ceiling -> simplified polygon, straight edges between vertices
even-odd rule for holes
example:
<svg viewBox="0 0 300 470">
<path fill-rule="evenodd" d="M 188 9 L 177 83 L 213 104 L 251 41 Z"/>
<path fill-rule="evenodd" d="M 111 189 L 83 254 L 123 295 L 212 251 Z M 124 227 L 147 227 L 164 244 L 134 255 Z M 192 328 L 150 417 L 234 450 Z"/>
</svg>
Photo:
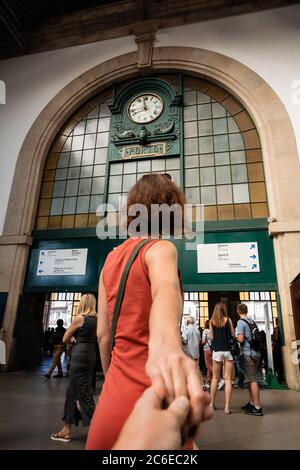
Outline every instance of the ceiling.
<svg viewBox="0 0 300 470">
<path fill-rule="evenodd" d="M 175 0 L 29 0 L 0 0 L 0 59 L 13 57 L 82 44 L 133 34 L 139 32 L 191 23 L 198 21 L 205 21 L 217 18 L 247 13 L 299 3 L 300 0 L 268 0 L 264 1 L 236 0 Z"/>
</svg>

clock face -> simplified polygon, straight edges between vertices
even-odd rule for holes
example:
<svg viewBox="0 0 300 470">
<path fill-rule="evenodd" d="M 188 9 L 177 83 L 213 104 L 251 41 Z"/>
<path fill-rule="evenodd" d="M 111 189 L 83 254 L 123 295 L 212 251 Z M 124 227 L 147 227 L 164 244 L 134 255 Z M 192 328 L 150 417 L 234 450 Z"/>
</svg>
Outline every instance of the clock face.
<svg viewBox="0 0 300 470">
<path fill-rule="evenodd" d="M 133 99 L 128 108 L 128 115 L 130 119 L 136 123 L 140 124 L 149 123 L 153 121 L 160 116 L 163 110 L 163 101 L 158 95 L 150 94 L 143 94 Z"/>
</svg>

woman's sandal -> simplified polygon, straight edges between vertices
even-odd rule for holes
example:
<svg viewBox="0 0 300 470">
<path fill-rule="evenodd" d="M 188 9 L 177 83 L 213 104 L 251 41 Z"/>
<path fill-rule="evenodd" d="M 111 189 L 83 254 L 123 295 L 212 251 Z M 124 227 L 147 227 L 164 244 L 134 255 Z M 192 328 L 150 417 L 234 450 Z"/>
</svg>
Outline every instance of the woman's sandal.
<svg viewBox="0 0 300 470">
<path fill-rule="evenodd" d="M 50 438 L 53 440 L 58 441 L 64 442 L 67 443 L 71 441 L 71 436 L 67 434 L 66 435 L 63 431 L 59 431 L 59 432 L 51 434 Z"/>
</svg>

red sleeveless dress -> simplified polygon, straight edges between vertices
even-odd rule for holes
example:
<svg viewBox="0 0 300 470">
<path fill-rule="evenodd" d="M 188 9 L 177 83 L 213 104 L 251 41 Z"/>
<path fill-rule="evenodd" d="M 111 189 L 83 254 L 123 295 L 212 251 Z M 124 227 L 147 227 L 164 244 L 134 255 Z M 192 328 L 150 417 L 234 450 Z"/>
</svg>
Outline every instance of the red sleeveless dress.
<svg viewBox="0 0 300 470">
<path fill-rule="evenodd" d="M 106 375 L 104 384 L 90 426 L 86 448 L 90 450 L 108 450 L 112 448 L 124 423 L 131 412 L 134 405 L 146 388 L 150 387 L 150 382 L 145 373 L 145 366 L 148 356 L 149 326 L 149 316 L 152 303 L 151 290 L 147 267 L 144 261 L 145 253 L 157 240 L 151 240 L 140 250 L 132 266 L 128 276 L 119 318 L 116 331 L 115 342 L 110 365 Z M 142 238 L 133 238 L 125 241 L 108 255 L 103 268 L 103 279 L 106 291 L 109 321 L 111 325 L 114 306 L 121 276 L 130 255 L 136 245 L 140 242 Z"/>
</svg>

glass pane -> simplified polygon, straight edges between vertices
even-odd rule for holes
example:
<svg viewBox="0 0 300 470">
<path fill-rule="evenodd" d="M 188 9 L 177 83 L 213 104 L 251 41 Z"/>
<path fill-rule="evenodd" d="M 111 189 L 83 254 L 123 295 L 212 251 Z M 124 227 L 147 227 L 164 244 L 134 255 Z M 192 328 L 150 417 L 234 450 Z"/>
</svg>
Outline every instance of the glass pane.
<svg viewBox="0 0 300 470">
<path fill-rule="evenodd" d="M 210 103 L 211 99 L 208 95 L 201 92 L 197 92 L 197 98 L 198 104 L 206 103 Z"/>
<path fill-rule="evenodd" d="M 171 170 L 173 171 L 169 171 L 167 172 L 171 175 L 173 182 L 179 186 L 180 184 L 180 171 L 178 170 Z"/>
<path fill-rule="evenodd" d="M 227 118 L 228 125 L 228 129 L 229 133 L 241 132 L 240 131 L 240 130 L 237 125 L 235 121 L 232 117 L 228 117 L 230 118 Z"/>
<path fill-rule="evenodd" d="M 103 203 L 103 197 L 102 195 L 98 195 L 96 196 L 91 196 L 90 206 L 89 211 L 90 213 L 94 213 L 96 212 L 99 205 Z"/>
<path fill-rule="evenodd" d="M 200 197 L 199 188 L 186 188 L 185 192 L 186 196 L 187 202 L 191 204 L 199 204 L 200 202 Z"/>
<path fill-rule="evenodd" d="M 69 179 L 79 178 L 80 171 L 80 167 L 78 166 L 79 167 L 69 168 L 68 173 L 68 179 Z"/>
<path fill-rule="evenodd" d="M 212 116 L 211 108 L 211 104 L 202 104 L 198 106 L 198 118 L 199 120 L 206 119 L 210 119 Z"/>
<path fill-rule="evenodd" d="M 138 166 L 137 171 L 140 173 L 145 173 L 150 172 L 151 162 L 150 160 L 146 160 L 144 161 L 140 161 L 138 162 Z"/>
<path fill-rule="evenodd" d="M 201 168 L 200 172 L 201 186 L 204 186 L 211 185 L 215 184 L 215 171 L 214 167 L 208 167 L 206 168 Z"/>
<path fill-rule="evenodd" d="M 106 174 L 106 165 L 95 165 L 94 167 L 94 171 L 93 176 L 105 176 Z"/>
<path fill-rule="evenodd" d="M 62 149 L 63 152 L 66 152 L 71 150 L 72 136 L 73 135 L 69 135 L 71 136 L 66 139 Z"/>
<path fill-rule="evenodd" d="M 247 182 L 247 169 L 246 165 L 234 165 L 231 167 L 232 175 L 232 180 L 234 183 L 238 183 Z"/>
<path fill-rule="evenodd" d="M 217 196 L 218 204 L 228 204 L 232 203 L 232 189 L 231 185 L 220 185 L 222 186 L 217 186 Z"/>
<path fill-rule="evenodd" d="M 193 121 L 197 119 L 197 111 L 196 106 L 186 106 L 188 107 L 184 107 L 184 111 L 183 115 L 184 117 L 184 121 Z"/>
<path fill-rule="evenodd" d="M 64 201 L 64 206 L 63 213 L 66 214 L 74 214 L 75 212 L 77 198 L 75 197 L 66 197 Z"/>
<path fill-rule="evenodd" d="M 244 142 L 241 134 L 240 133 L 238 134 L 229 134 L 229 136 L 230 150 L 240 150 L 244 149 Z"/>
<path fill-rule="evenodd" d="M 216 197 L 215 186 L 211 186 L 213 187 L 201 187 L 201 204 L 209 205 L 213 205 L 216 204 Z"/>
<path fill-rule="evenodd" d="M 237 151 L 235 152 L 230 152 L 231 163 L 234 164 L 239 163 L 243 163 L 247 160 L 246 159 L 245 151 Z"/>
<path fill-rule="evenodd" d="M 248 184 L 234 184 L 233 187 L 234 203 L 244 203 L 249 202 L 249 191 Z"/>
<path fill-rule="evenodd" d="M 123 169 L 124 174 L 135 173 L 136 173 L 137 162 L 133 161 L 135 162 L 124 162 L 124 171 Z"/>
<path fill-rule="evenodd" d="M 190 156 L 186 156 L 184 160 L 185 164 L 185 168 L 189 168 L 198 167 L 199 165 L 198 159 L 198 155 L 188 155 Z"/>
<path fill-rule="evenodd" d="M 54 184 L 53 192 L 52 196 L 57 197 L 63 197 L 65 192 L 66 181 L 56 181 Z"/>
<path fill-rule="evenodd" d="M 199 140 L 199 145 L 200 153 L 212 153 L 213 151 L 213 137 L 200 137 Z"/>
<path fill-rule="evenodd" d="M 79 196 L 77 202 L 76 214 L 77 213 L 88 213 L 89 211 L 89 206 L 90 196 Z"/>
<path fill-rule="evenodd" d="M 57 164 L 57 168 L 64 168 L 69 166 L 69 164 L 70 152 L 64 152 L 60 153 Z"/>
<path fill-rule="evenodd" d="M 223 134 L 227 133 L 227 123 L 226 118 L 221 118 L 219 119 L 214 119 L 213 122 L 213 126 L 214 134 Z"/>
<path fill-rule="evenodd" d="M 84 149 L 88 149 L 95 148 L 96 144 L 96 140 L 97 134 L 87 134 L 85 135 L 84 144 Z"/>
<path fill-rule="evenodd" d="M 184 92 L 184 104 L 185 106 L 190 105 L 196 104 L 196 91 L 194 90 L 190 90 L 192 91 L 188 91 Z"/>
<path fill-rule="evenodd" d="M 199 171 L 196 169 L 186 169 L 185 174 L 185 185 L 186 187 L 195 186 L 199 186 Z"/>
<path fill-rule="evenodd" d="M 81 167 L 81 178 L 90 177 L 92 176 L 93 170 L 93 166 L 83 166 L 85 167 Z"/>
<path fill-rule="evenodd" d="M 215 161 L 216 165 L 222 165 L 229 164 L 229 154 L 228 152 L 224 152 L 222 153 L 216 153 L 215 156 Z"/>
<path fill-rule="evenodd" d="M 184 134 L 185 138 L 192 137 L 198 136 L 197 135 L 197 122 L 193 122 L 195 121 L 191 122 L 185 122 L 184 125 Z"/>
<path fill-rule="evenodd" d="M 95 164 L 104 163 L 106 163 L 107 157 L 107 148 L 100 148 L 95 150 Z"/>
<path fill-rule="evenodd" d="M 196 138 L 191 138 L 189 139 L 184 139 L 184 151 L 185 155 L 190 155 L 199 153 L 198 152 L 198 139 Z"/>
<path fill-rule="evenodd" d="M 212 124 L 212 120 L 202 120 L 198 122 L 198 135 L 201 136 L 212 135 L 213 133 Z"/>
<path fill-rule="evenodd" d="M 214 155 L 212 154 L 204 154 L 206 155 L 201 155 L 199 156 L 200 162 L 200 167 L 213 166 L 214 164 Z"/>
<path fill-rule="evenodd" d="M 108 142 L 109 134 L 108 132 L 103 132 L 105 133 L 101 133 L 97 134 L 97 138 L 96 145 L 98 147 L 106 147 L 108 146 Z"/>
<path fill-rule="evenodd" d="M 110 174 L 113 175 L 122 174 L 123 172 L 123 163 L 114 163 L 110 165 Z"/>
<path fill-rule="evenodd" d="M 231 178 L 230 167 L 228 166 L 219 166 L 217 167 L 216 168 L 216 180 L 217 184 L 224 184 L 231 183 Z"/>
<path fill-rule="evenodd" d="M 120 207 L 121 201 L 120 194 L 109 194 L 108 197 L 108 203 L 113 205 L 116 211 L 118 211 Z"/>
<path fill-rule="evenodd" d="M 75 180 L 68 180 L 67 183 L 66 192 L 66 196 L 77 196 L 78 192 L 78 186 L 79 180 L 77 179 L 73 179 Z"/>
<path fill-rule="evenodd" d="M 228 135 L 219 135 L 214 137 L 214 146 L 215 152 L 222 152 L 227 151 L 229 150 Z"/>
<path fill-rule="evenodd" d="M 157 160 L 152 160 L 152 166 L 151 171 L 154 172 L 160 171 L 165 172 L 165 159 L 161 159 Z"/>
<path fill-rule="evenodd" d="M 121 175 L 119 176 L 110 176 L 109 183 L 109 191 L 110 193 L 115 192 L 121 192 L 122 182 L 122 177 Z"/>
<path fill-rule="evenodd" d="M 82 135 L 78 136 L 74 136 L 72 140 L 72 144 L 71 149 L 72 151 L 81 150 L 83 147 L 84 136 Z"/>
<path fill-rule="evenodd" d="M 81 164 L 82 153 L 81 151 L 77 151 L 75 152 L 71 152 L 70 157 L 70 166 L 72 167 L 76 166 L 80 166 Z"/>
<path fill-rule="evenodd" d="M 110 118 L 106 117 L 107 118 L 101 118 L 99 121 L 98 132 L 102 132 L 109 131 L 110 122 Z"/>
<path fill-rule="evenodd" d="M 97 132 L 98 120 L 99 119 L 91 119 L 87 120 L 87 121 L 85 133 L 88 134 L 95 133 Z"/>
<path fill-rule="evenodd" d="M 97 118 L 99 114 L 99 106 L 100 105 L 96 106 L 93 110 L 88 113 L 86 117 L 87 117 L 87 119 Z"/>
<path fill-rule="evenodd" d="M 227 116 L 226 115 L 226 109 L 221 104 L 217 103 L 212 103 L 212 114 L 214 118 L 223 117 Z"/>
<path fill-rule="evenodd" d="M 82 195 L 86 195 L 90 194 L 91 190 L 91 186 L 92 180 L 91 178 L 86 178 L 84 179 L 80 179 L 79 182 L 79 189 L 78 194 Z"/>
<path fill-rule="evenodd" d="M 82 154 L 82 165 L 92 165 L 94 161 L 94 150 L 84 150 Z"/>
<path fill-rule="evenodd" d="M 64 199 L 62 198 L 53 198 L 51 202 L 51 206 L 50 215 L 58 215 L 62 214 L 63 203 Z"/>
<path fill-rule="evenodd" d="M 85 130 L 86 120 L 83 120 L 79 122 L 74 129 L 73 132 L 74 135 L 80 135 L 85 133 Z"/>
<path fill-rule="evenodd" d="M 110 116 L 110 111 L 108 107 L 108 104 L 101 104 L 100 107 L 100 111 L 99 116 L 101 117 L 105 117 Z"/>
<path fill-rule="evenodd" d="M 98 178 L 93 178 L 92 185 L 92 193 L 95 194 L 100 194 L 104 192 L 105 178 L 103 177 L 96 177 Z"/>
<path fill-rule="evenodd" d="M 127 174 L 129 175 L 124 175 L 123 180 L 123 189 L 122 187 L 123 192 L 126 192 L 130 190 L 135 183 L 136 181 L 136 174 Z"/>
<path fill-rule="evenodd" d="M 175 169 L 173 170 L 179 169 L 180 165 L 180 163 L 179 158 L 167 158 L 166 161 L 166 170 L 168 170 Z"/>
<path fill-rule="evenodd" d="M 65 168 L 66 169 L 57 169 L 55 175 L 55 180 L 63 180 L 67 178 L 67 171 L 69 171 Z"/>
</svg>

